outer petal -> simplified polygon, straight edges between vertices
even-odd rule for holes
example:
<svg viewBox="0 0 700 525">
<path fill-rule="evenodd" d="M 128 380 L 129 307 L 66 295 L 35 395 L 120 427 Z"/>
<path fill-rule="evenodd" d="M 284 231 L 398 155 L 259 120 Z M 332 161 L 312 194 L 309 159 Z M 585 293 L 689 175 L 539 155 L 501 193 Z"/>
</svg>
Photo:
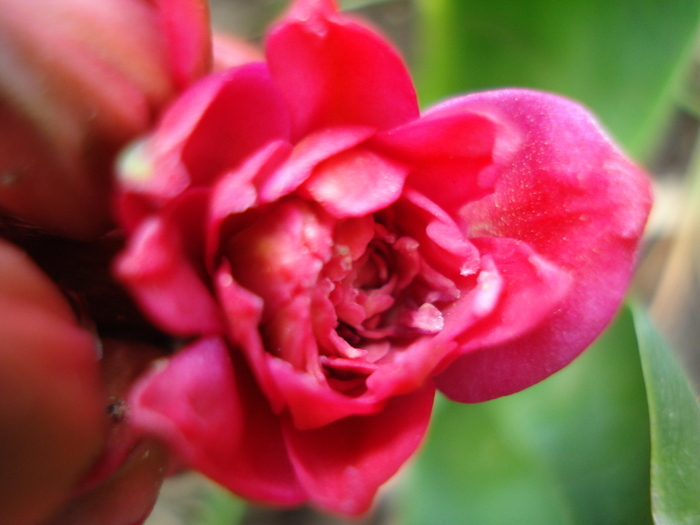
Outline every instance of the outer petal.
<svg viewBox="0 0 700 525">
<path fill-rule="evenodd" d="M 415 167 L 406 182 L 406 186 L 417 190 L 438 204 L 450 215 L 455 216 L 459 208 L 468 202 L 478 199 L 491 192 L 503 169 L 518 146 L 521 137 L 517 129 L 505 125 L 496 116 L 483 112 L 461 110 L 445 104 L 428 112 L 419 119 L 399 127 L 379 134 L 371 141 L 371 145 L 395 159 Z"/>
<path fill-rule="evenodd" d="M 318 164 L 335 155 L 351 148 L 366 140 L 375 132 L 374 128 L 355 126 L 347 126 L 335 128 L 326 128 L 305 137 L 295 145 L 292 155 L 286 163 L 268 177 L 259 179 L 260 204 L 273 201 L 288 193 L 293 191 L 307 179 Z"/>
<path fill-rule="evenodd" d="M 251 380 L 250 372 L 243 361 L 238 359 L 233 363 L 224 342 L 217 338 L 199 340 L 177 354 L 164 365 L 156 368 L 136 385 L 130 398 L 132 423 L 143 431 L 163 439 L 192 466 L 223 485 L 249 499 L 274 503 L 293 504 L 301 502 L 303 497 L 288 459 L 278 422 L 261 393 Z"/>
<path fill-rule="evenodd" d="M 242 348 L 261 389 L 267 397 L 273 411 L 278 414 L 284 408 L 284 402 L 267 365 L 269 357 L 258 328 L 262 319 L 264 304 L 262 299 L 236 282 L 232 275 L 230 266 L 225 259 L 216 275 L 217 292 L 228 321 L 230 338 L 235 345 Z"/>
<path fill-rule="evenodd" d="M 284 433 L 297 475 L 310 500 L 314 503 L 329 510 L 345 514 L 358 515 L 368 510 L 378 487 L 389 479 L 415 451 L 423 438 L 428 425 L 435 391 L 432 386 L 427 386 L 408 395 L 392 398 L 382 412 L 369 416 L 349 417 L 315 430 L 299 431 L 287 419 L 284 423 Z"/>
<path fill-rule="evenodd" d="M 324 209 L 337 218 L 344 218 L 364 216 L 389 206 L 400 196 L 409 168 L 391 159 L 360 146 L 334 156 L 318 166 L 302 188 L 304 194 L 308 195 L 322 205 Z"/>
<path fill-rule="evenodd" d="M 484 309 L 489 311 L 480 322 L 467 330 L 461 331 L 461 314 L 457 311 L 447 311 L 446 332 L 442 337 L 454 337 L 461 345 L 460 352 L 466 352 L 501 343 L 520 337 L 537 327 L 557 310 L 572 288 L 572 275 L 538 255 L 525 243 L 511 239 L 495 239 L 478 239 L 474 241 L 483 254 L 482 269 L 487 270 L 492 269 L 497 272 L 501 279 L 499 297 L 493 297 L 493 303 L 474 303 L 473 308 L 477 311 Z"/>
<path fill-rule="evenodd" d="M 145 221 L 135 233 L 126 249 L 119 257 L 115 266 L 116 274 L 130 289 L 141 306 L 158 324 L 171 333 L 181 335 L 194 335 L 220 332 L 223 328 L 221 314 L 213 296 L 202 277 L 205 273 L 204 254 L 203 223 L 208 197 L 206 190 L 192 191 L 171 203 L 164 212 Z"/>
<path fill-rule="evenodd" d="M 121 187 L 124 193 L 119 204 L 120 219 L 130 227 L 140 219 L 144 209 L 155 207 L 176 196 L 190 186 L 208 185 L 217 177 L 236 168 L 243 160 L 270 141 L 289 138 L 289 124 L 287 111 L 269 76 L 266 66 L 260 63 L 252 63 L 206 77 L 182 95 L 164 116 L 155 134 L 144 143 L 138 145 L 124 156 L 119 169 Z"/>
<path fill-rule="evenodd" d="M 455 110 L 493 113 L 520 131 L 525 137 L 510 166 L 498 182 L 492 195 L 464 207 L 461 213 L 470 237 L 507 237 L 524 241 L 542 257 L 572 275 L 572 285 L 556 312 L 540 323 L 536 330 L 516 340 L 464 355 L 436 379 L 439 388 L 453 399 L 466 402 L 477 402 L 512 393 L 538 382 L 567 364 L 592 342 L 610 320 L 620 303 L 631 274 L 638 243 L 650 206 L 650 185 L 643 173 L 619 152 L 588 112 L 570 101 L 551 95 L 520 90 L 505 90 L 468 96 L 447 103 Z"/>
<path fill-rule="evenodd" d="M 266 365 L 269 369 L 293 419 L 294 426 L 301 429 L 318 428 L 341 419 L 360 414 L 364 415 L 376 413 L 384 406 L 386 399 L 370 396 L 357 398 L 353 398 L 333 390 L 325 381 L 313 376 L 307 372 L 301 372 L 292 368 L 289 363 L 271 356 L 266 356 Z"/>
<path fill-rule="evenodd" d="M 217 338 L 199 340 L 182 350 L 172 358 L 156 361 L 151 371 L 134 385 L 129 398 L 129 420 L 131 425 L 145 432 L 159 436 L 182 455 L 187 461 L 209 471 L 219 469 L 218 458 L 209 456 L 212 449 L 218 452 L 226 447 L 234 450 L 241 438 L 242 410 L 236 391 L 236 385 L 231 361 L 224 342 Z"/>
<path fill-rule="evenodd" d="M 418 117 L 418 105 L 410 77 L 400 57 L 388 42 L 366 27 L 346 16 L 336 12 L 332 1 L 299 2 L 273 30 L 267 39 L 266 48 L 268 62 L 274 78 L 292 114 L 293 139 L 297 140 L 311 132 L 327 126 L 356 124 L 388 129 Z"/>
<path fill-rule="evenodd" d="M 248 156 L 270 141 L 278 139 L 287 139 L 289 135 L 289 119 L 282 100 L 273 84 L 266 66 L 259 63 L 251 63 L 224 73 L 225 82 L 215 97 L 210 102 L 183 147 L 183 161 L 196 181 L 201 185 L 226 170 L 234 168 Z M 225 147 L 221 143 L 221 139 L 225 140 Z"/>
<path fill-rule="evenodd" d="M 211 199 L 206 226 L 206 259 L 209 271 L 213 270 L 216 254 L 222 243 L 222 227 L 228 218 L 241 214 L 259 202 L 259 196 L 255 183 L 257 178 L 264 177 L 279 166 L 289 155 L 292 148 L 290 144 L 284 141 L 274 141 L 269 143 L 259 151 L 247 158 L 239 168 L 223 174 L 212 188 Z M 235 228 L 237 224 L 233 221 L 232 227 Z"/>
</svg>

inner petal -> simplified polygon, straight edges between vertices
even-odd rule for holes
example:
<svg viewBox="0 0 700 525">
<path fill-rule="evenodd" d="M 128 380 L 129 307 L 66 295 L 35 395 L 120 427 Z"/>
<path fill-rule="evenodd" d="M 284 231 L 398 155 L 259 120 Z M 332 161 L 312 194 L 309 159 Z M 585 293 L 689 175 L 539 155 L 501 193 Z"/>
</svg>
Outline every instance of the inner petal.
<svg viewBox="0 0 700 525">
<path fill-rule="evenodd" d="M 313 206 L 299 199 L 289 199 L 278 204 L 256 220 L 251 226 L 231 237 L 227 247 L 227 253 L 233 274 L 238 282 L 261 297 L 265 304 L 264 318 L 268 318 L 297 295 L 317 284 L 324 262 L 330 259 L 332 238 L 332 223 L 314 211 Z"/>
<path fill-rule="evenodd" d="M 353 347 L 362 349 L 368 344 L 381 341 L 411 338 L 438 333 L 444 327 L 445 321 L 441 310 L 460 298 L 460 291 L 454 282 L 430 266 L 421 256 L 420 245 L 415 239 L 391 233 L 378 222 L 374 228 L 375 237 L 368 243 L 364 254 L 353 261 L 350 269 L 342 279 L 335 282 L 330 298 L 335 307 L 338 321 L 336 333 Z M 328 264 L 335 264 L 332 257 Z"/>
<path fill-rule="evenodd" d="M 358 146 L 334 156 L 319 165 L 302 187 L 302 193 L 317 201 L 332 215 L 339 218 L 357 217 L 372 213 L 386 207 L 396 201 L 401 194 L 404 182 L 409 172 L 409 167 L 365 148 Z"/>
</svg>

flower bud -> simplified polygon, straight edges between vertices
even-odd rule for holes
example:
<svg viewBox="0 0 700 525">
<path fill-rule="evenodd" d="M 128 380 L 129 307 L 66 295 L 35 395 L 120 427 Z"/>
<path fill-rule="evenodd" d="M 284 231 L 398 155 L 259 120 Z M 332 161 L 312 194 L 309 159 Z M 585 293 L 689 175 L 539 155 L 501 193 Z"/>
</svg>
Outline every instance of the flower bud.
<svg viewBox="0 0 700 525">
<path fill-rule="evenodd" d="M 10 213 L 55 233 L 81 239 L 89 238 L 103 232 L 109 225 L 109 192 L 114 154 L 130 139 L 146 130 L 163 107 L 178 91 L 209 70 L 211 55 L 207 8 L 205 0 L 184 0 L 173 2 L 153 0 L 1 0 L 0 5 L 0 137 L 0 206 Z"/>
<path fill-rule="evenodd" d="M 155 347 L 139 343 L 104 339 L 101 366 L 104 391 L 108 400 L 107 411 L 110 421 L 102 455 L 84 479 L 76 494 L 43 525 L 139 525 L 146 519 L 155 503 L 162 482 L 169 470 L 170 457 L 165 446 L 154 440 L 145 438 L 129 424 L 128 407 L 125 402 L 126 391 L 138 375 L 148 368 L 152 360 L 162 357 L 164 353 Z"/>
<path fill-rule="evenodd" d="M 4 522 L 16 525 L 33 524 L 50 516 L 63 501 L 72 495 L 74 489 L 101 451 L 105 437 L 103 395 L 99 380 L 97 351 L 93 336 L 79 327 L 69 305 L 59 291 L 23 252 L 4 241 L 0 241 L 0 505 Z"/>
</svg>

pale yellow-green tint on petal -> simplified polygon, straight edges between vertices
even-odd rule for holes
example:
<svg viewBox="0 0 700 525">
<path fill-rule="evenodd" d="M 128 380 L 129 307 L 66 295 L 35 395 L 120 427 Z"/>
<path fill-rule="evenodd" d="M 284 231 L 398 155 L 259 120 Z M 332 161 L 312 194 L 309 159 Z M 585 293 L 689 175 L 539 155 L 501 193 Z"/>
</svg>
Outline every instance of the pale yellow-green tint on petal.
<svg viewBox="0 0 700 525">
<path fill-rule="evenodd" d="M 147 154 L 147 144 L 145 139 L 133 142 L 123 150 L 118 159 L 117 163 L 118 169 L 117 169 L 119 181 L 127 185 L 134 184 L 141 184 L 148 181 L 153 172 L 153 166 Z"/>
</svg>

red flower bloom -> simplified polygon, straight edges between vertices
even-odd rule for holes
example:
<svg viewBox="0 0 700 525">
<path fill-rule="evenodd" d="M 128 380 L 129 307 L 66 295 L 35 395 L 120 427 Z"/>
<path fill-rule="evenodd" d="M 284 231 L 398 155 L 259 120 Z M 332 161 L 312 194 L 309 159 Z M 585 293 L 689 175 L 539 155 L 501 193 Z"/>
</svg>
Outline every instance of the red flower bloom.
<svg viewBox="0 0 700 525">
<path fill-rule="evenodd" d="M 577 104 L 550 94 L 507 89 L 448 100 L 420 116 L 410 78 L 395 50 L 362 23 L 338 13 L 331 0 L 300 0 L 267 36 L 266 63 L 249 64 L 207 77 L 187 92 L 171 107 L 155 132 L 124 156 L 118 213 L 131 238 L 116 270 L 154 321 L 168 332 L 195 340 L 144 378 L 130 396 L 132 424 L 167 441 L 188 463 L 246 498 L 289 505 L 308 500 L 325 508 L 354 515 L 367 509 L 376 491 L 416 449 L 428 424 L 435 385 L 453 399 L 470 403 L 512 393 L 538 382 L 566 365 L 594 339 L 611 319 L 624 293 L 650 203 L 649 185 L 644 175 L 618 151 L 591 116 Z"/>
</svg>

